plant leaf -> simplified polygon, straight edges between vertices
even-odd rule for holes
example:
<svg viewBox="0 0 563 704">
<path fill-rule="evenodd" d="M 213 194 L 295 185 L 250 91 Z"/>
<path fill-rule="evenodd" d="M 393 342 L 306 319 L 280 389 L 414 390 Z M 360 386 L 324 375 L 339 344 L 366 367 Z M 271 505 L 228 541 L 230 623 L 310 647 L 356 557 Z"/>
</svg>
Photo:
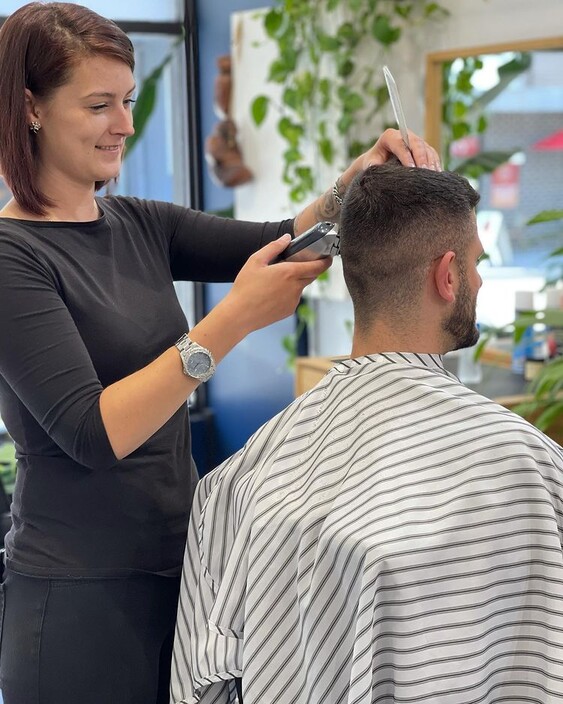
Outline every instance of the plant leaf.
<svg viewBox="0 0 563 704">
<path fill-rule="evenodd" d="M 549 327 L 557 329 L 563 328 L 563 309 L 547 309 L 543 311 L 542 310 L 543 316 L 540 321 L 544 323 Z"/>
<path fill-rule="evenodd" d="M 346 134 L 349 129 L 353 123 L 353 119 L 350 113 L 344 113 L 337 122 L 337 129 L 340 134 Z"/>
<path fill-rule="evenodd" d="M 286 79 L 291 70 L 291 69 L 286 62 L 280 59 L 275 59 L 270 66 L 267 80 L 272 82 L 279 83 L 283 83 Z"/>
<path fill-rule="evenodd" d="M 460 100 L 455 100 L 451 106 L 452 113 L 455 120 L 459 120 L 464 117 L 467 112 L 467 107 L 465 103 Z"/>
<path fill-rule="evenodd" d="M 284 91 L 282 97 L 283 103 L 292 109 L 297 110 L 300 102 L 298 92 L 295 88 L 287 87 Z"/>
<path fill-rule="evenodd" d="M 156 102 L 157 89 L 160 78 L 165 68 L 172 59 L 173 54 L 169 53 L 163 60 L 147 77 L 142 83 L 133 111 L 133 123 L 135 127 L 135 133 L 126 139 L 126 155 L 130 154 L 132 150 L 141 137 L 148 123 L 154 109 Z"/>
<path fill-rule="evenodd" d="M 294 163 L 299 161 L 303 158 L 301 152 L 297 148 L 293 147 L 284 152 L 283 157 L 287 165 L 288 164 Z"/>
<path fill-rule="evenodd" d="M 447 10 L 441 6 L 436 2 L 430 2 L 425 5 L 424 12 L 425 16 L 428 17 L 435 15 L 445 16 L 449 14 Z"/>
<path fill-rule="evenodd" d="M 531 225 L 539 223 L 549 222 L 554 221 L 563 220 L 563 210 L 559 209 L 553 210 L 544 210 L 537 214 L 526 222 L 526 225 Z M 563 253 L 563 248 L 555 251 L 559 254 Z"/>
<path fill-rule="evenodd" d="M 319 32 L 317 37 L 318 45 L 322 51 L 329 52 L 335 52 L 340 48 L 341 44 L 340 40 L 338 38 Z"/>
<path fill-rule="evenodd" d="M 471 130 L 470 125 L 466 122 L 454 122 L 452 125 L 452 136 L 455 141 L 470 134 Z"/>
<path fill-rule="evenodd" d="M 339 39 L 347 44 L 349 48 L 353 48 L 357 45 L 361 38 L 361 36 L 354 26 L 351 22 L 345 22 L 337 29 L 337 36 Z"/>
<path fill-rule="evenodd" d="M 517 343 L 521 340 L 526 330 L 535 323 L 539 321 L 534 313 L 520 315 L 513 323 L 514 327 L 514 342 Z"/>
<path fill-rule="evenodd" d="M 338 55 L 336 58 L 337 70 L 337 75 L 342 78 L 348 77 L 354 71 L 355 65 L 354 61 L 349 56 L 345 55 L 345 56 Z"/>
<path fill-rule="evenodd" d="M 372 33 L 375 39 L 385 46 L 389 46 L 398 40 L 401 34 L 401 29 L 392 26 L 387 15 L 381 14 L 376 16 L 372 26 Z"/>
<path fill-rule="evenodd" d="M 487 115 L 481 115 L 478 119 L 476 127 L 478 134 L 481 134 L 485 132 L 488 126 L 488 120 L 486 116 Z"/>
<path fill-rule="evenodd" d="M 284 18 L 282 12 L 278 9 L 273 8 L 266 15 L 264 19 L 264 27 L 268 36 L 274 39 L 282 26 Z"/>
<path fill-rule="evenodd" d="M 560 415 L 563 415 L 563 400 L 562 400 L 549 405 L 536 419 L 534 423 L 538 429 L 544 431 L 550 427 Z"/>
<path fill-rule="evenodd" d="M 331 140 L 327 138 L 323 138 L 319 140 L 318 144 L 320 152 L 323 158 L 328 164 L 332 164 L 334 159 L 334 151 L 333 144 Z"/>
<path fill-rule="evenodd" d="M 328 79 L 324 78 L 320 80 L 318 88 L 321 96 L 321 109 L 326 111 L 330 103 L 331 82 Z"/>
<path fill-rule="evenodd" d="M 474 351 L 473 356 L 474 361 L 478 361 L 481 357 L 482 353 L 488 342 L 489 338 L 489 334 L 481 334 L 479 341 L 475 347 Z"/>
<path fill-rule="evenodd" d="M 554 386 L 558 384 L 563 377 L 563 358 L 557 358 L 549 362 L 543 367 L 540 373 L 536 376 L 531 385 L 531 389 L 537 400 L 541 399 L 543 394 L 550 393 Z"/>
<path fill-rule="evenodd" d="M 515 405 L 511 410 L 515 413 L 525 418 L 528 418 L 534 415 L 539 410 L 543 408 L 545 404 L 542 402 L 532 401 L 528 401 Z"/>
<path fill-rule="evenodd" d="M 282 117 L 278 123 L 278 130 L 282 137 L 286 139 L 291 146 L 297 148 L 299 140 L 303 133 L 303 127 L 299 124 L 294 123 L 287 117 Z"/>
<path fill-rule="evenodd" d="M 259 96 L 254 99 L 251 108 L 251 113 L 255 124 L 259 126 L 263 123 L 267 115 L 270 101 L 269 97 L 265 96 Z"/>
<path fill-rule="evenodd" d="M 174 42 L 171 50 L 153 70 L 141 83 L 139 91 L 135 105 L 133 109 L 133 123 L 135 127 L 135 132 L 132 136 L 127 138 L 126 145 L 125 158 L 129 154 L 142 136 L 154 109 L 159 81 L 164 70 L 174 57 L 174 50 L 184 39 L 184 31 Z"/>
<path fill-rule="evenodd" d="M 490 151 L 488 152 L 483 152 L 454 166 L 453 170 L 461 174 L 466 174 L 471 168 L 480 173 L 489 173 L 493 171 L 499 166 L 509 160 L 515 152 Z"/>
<path fill-rule="evenodd" d="M 298 307 L 296 312 L 298 320 L 302 321 L 306 324 L 310 324 L 314 322 L 315 318 L 315 314 L 314 311 L 309 304 L 305 303 L 301 303 Z"/>
</svg>

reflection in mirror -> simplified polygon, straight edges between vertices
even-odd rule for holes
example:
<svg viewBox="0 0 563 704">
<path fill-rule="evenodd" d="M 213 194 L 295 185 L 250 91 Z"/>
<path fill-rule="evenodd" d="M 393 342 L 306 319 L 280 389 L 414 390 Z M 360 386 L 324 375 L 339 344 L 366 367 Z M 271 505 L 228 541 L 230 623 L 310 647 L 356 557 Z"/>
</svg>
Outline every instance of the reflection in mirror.
<svg viewBox="0 0 563 704">
<path fill-rule="evenodd" d="M 549 257 L 563 243 L 563 218 L 532 225 L 527 223 L 540 212 L 563 209 L 563 36 L 511 45 L 499 45 L 430 54 L 427 63 L 426 104 L 426 138 L 440 150 L 444 165 L 469 177 L 482 196 L 478 211 L 479 234 L 489 258 L 479 267 L 485 283 L 479 302 L 478 315 L 482 323 L 500 327 L 514 318 L 514 294 L 516 290 L 540 291 L 548 279 L 561 279 L 561 257 Z M 537 307 L 544 307 L 539 294 Z"/>
</svg>

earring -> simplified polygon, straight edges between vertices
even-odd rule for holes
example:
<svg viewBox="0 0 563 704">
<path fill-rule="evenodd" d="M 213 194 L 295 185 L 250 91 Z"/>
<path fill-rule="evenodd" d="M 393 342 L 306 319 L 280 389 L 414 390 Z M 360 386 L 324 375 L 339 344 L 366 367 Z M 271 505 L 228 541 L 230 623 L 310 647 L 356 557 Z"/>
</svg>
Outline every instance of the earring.
<svg viewBox="0 0 563 704">
<path fill-rule="evenodd" d="M 37 134 L 41 128 L 41 124 L 37 121 L 33 120 L 29 126 L 30 131 L 34 133 L 35 134 Z"/>
</svg>

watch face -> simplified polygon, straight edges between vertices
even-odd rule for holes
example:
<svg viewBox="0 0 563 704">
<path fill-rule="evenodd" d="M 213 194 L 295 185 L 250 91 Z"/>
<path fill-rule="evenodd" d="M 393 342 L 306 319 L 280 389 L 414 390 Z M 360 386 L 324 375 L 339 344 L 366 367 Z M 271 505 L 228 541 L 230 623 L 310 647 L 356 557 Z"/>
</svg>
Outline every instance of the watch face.
<svg viewBox="0 0 563 704">
<path fill-rule="evenodd" d="M 187 364 L 188 373 L 196 378 L 206 374 L 209 370 L 211 366 L 211 361 L 208 355 L 202 351 L 194 351 L 189 357 Z"/>
</svg>

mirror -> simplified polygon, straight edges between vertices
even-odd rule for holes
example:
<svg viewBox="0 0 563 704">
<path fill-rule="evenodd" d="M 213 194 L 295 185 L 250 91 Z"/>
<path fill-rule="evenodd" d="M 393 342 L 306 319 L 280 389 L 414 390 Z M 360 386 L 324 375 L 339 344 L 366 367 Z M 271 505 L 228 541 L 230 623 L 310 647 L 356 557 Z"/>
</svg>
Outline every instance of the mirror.
<svg viewBox="0 0 563 704">
<path fill-rule="evenodd" d="M 533 225 L 527 223 L 540 212 L 563 210 L 563 36 L 539 40 L 483 46 L 429 54 L 427 58 L 425 96 L 425 132 L 427 140 L 440 151 L 444 165 L 469 177 L 482 196 L 478 211 L 479 232 L 489 259 L 479 267 L 484 280 L 478 313 L 481 323 L 497 326 L 507 324 L 514 316 L 514 291 L 520 290 L 540 291 L 547 281 L 561 279 L 561 257 L 549 256 L 563 243 L 563 219 L 559 218 Z M 541 296 L 537 307 L 542 307 Z"/>
</svg>

